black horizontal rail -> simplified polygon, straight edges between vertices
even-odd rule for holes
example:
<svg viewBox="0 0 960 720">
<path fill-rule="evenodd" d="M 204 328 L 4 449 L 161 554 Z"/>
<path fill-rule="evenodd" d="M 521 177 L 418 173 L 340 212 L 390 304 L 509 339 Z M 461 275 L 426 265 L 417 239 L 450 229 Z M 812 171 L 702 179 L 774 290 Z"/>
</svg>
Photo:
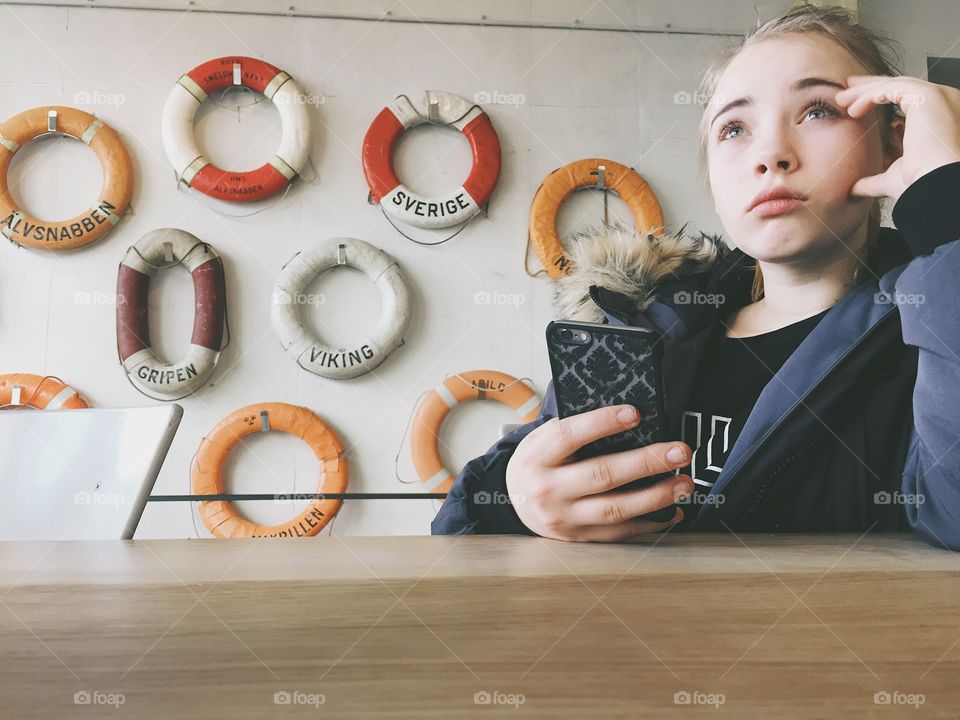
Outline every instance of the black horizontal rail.
<svg viewBox="0 0 960 720">
<path fill-rule="evenodd" d="M 376 499 L 442 499 L 446 498 L 446 493 L 276 493 L 244 494 L 225 493 L 221 494 L 152 495 L 148 498 L 149 502 L 223 501 L 258 500 L 272 500 L 277 501 L 319 499 L 344 500 L 363 499 L 367 500 Z"/>
</svg>

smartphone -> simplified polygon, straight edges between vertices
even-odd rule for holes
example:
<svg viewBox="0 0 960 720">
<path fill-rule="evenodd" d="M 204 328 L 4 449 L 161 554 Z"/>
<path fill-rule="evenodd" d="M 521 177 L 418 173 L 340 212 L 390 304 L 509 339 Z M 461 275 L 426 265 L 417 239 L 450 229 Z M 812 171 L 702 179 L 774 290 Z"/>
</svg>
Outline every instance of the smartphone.
<svg viewBox="0 0 960 720">
<path fill-rule="evenodd" d="M 638 327 L 567 321 L 551 321 L 546 327 L 546 339 L 559 417 L 563 418 L 612 405 L 629 404 L 637 408 L 640 414 L 639 425 L 586 444 L 573 455 L 576 460 L 629 450 L 664 441 L 664 417 L 661 368 L 662 345 L 656 332 Z M 671 471 L 630 482 L 621 487 L 625 489 L 648 486 L 676 473 Z M 639 517 L 657 521 L 669 520 L 676 513 L 676 504 Z"/>
</svg>

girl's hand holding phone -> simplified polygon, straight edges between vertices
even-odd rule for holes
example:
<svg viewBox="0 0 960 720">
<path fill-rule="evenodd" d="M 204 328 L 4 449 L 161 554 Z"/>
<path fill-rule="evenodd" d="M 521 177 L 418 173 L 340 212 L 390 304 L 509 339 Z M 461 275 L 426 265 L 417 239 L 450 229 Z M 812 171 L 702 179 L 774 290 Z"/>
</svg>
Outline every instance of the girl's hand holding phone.
<svg viewBox="0 0 960 720">
<path fill-rule="evenodd" d="M 507 490 L 515 510 L 523 523 L 538 535 L 559 540 L 597 542 L 618 542 L 671 527 L 683 519 L 683 511 L 678 507 L 673 518 L 663 523 L 637 518 L 683 500 L 694 492 L 690 475 L 672 475 L 649 486 L 636 489 L 621 489 L 627 483 L 684 467 L 690 462 L 691 452 L 687 444 L 675 441 L 656 443 L 639 448 L 571 462 L 571 455 L 585 444 L 636 426 L 640 420 L 638 411 L 630 405 L 613 405 L 566 417 L 553 419 L 533 430 L 518 445 L 508 464 L 506 475 Z M 667 454 L 675 448 L 681 452 L 675 457 Z"/>
</svg>

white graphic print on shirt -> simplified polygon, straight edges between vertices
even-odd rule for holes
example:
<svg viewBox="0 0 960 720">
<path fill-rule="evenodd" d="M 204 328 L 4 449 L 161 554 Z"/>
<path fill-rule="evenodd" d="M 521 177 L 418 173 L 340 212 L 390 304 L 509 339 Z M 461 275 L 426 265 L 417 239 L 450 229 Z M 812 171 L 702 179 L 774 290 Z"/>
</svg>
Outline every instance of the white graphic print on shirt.
<svg viewBox="0 0 960 720">
<path fill-rule="evenodd" d="M 684 410 L 681 431 L 681 438 L 693 451 L 689 472 L 683 473 L 690 475 L 696 485 L 708 488 L 712 487 L 726 460 L 731 446 L 730 433 L 732 418 L 718 415 L 711 415 L 709 435 L 704 443 L 703 413 Z"/>
</svg>

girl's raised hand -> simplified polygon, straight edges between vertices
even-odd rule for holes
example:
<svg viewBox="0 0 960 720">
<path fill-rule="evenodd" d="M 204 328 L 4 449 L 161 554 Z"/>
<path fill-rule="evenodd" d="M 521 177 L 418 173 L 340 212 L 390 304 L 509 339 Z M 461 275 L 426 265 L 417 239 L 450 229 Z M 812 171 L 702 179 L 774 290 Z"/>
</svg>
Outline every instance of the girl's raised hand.
<svg viewBox="0 0 960 720">
<path fill-rule="evenodd" d="M 903 154 L 881 174 L 865 177 L 856 182 L 852 190 L 852 195 L 866 197 L 889 197 L 895 199 L 914 181 L 937 167 L 960 161 L 960 90 L 909 76 L 848 76 L 847 81 L 848 87 L 837 92 L 835 100 L 841 107 L 845 106 L 849 115 L 855 118 L 864 116 L 872 107 L 887 103 L 894 103 L 900 107 L 905 117 L 903 132 Z"/>
</svg>

